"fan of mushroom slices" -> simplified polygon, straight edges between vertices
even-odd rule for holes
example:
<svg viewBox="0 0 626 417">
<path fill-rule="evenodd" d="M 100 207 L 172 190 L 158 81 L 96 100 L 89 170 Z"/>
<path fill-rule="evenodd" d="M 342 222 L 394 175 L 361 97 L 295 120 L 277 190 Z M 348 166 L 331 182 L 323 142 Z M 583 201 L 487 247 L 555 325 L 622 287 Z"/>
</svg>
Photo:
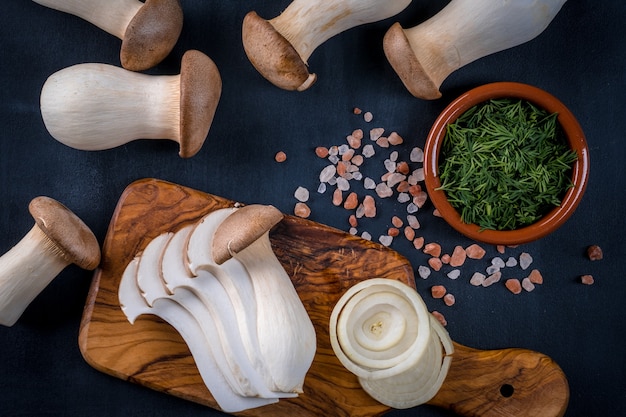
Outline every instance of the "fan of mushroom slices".
<svg viewBox="0 0 626 417">
<path fill-rule="evenodd" d="M 316 347 L 316 336 L 312 323 L 287 274 L 273 252 L 269 239 L 269 229 L 281 220 L 284 215 L 272 206 L 251 205 L 240 208 L 226 208 L 209 213 L 200 220 L 173 233 L 169 232 L 156 236 L 127 266 L 121 280 L 118 295 L 123 312 L 132 324 L 141 314 L 152 314 L 160 317 L 175 328 L 187 344 L 205 384 L 222 410 L 228 412 L 236 412 L 277 402 L 279 398 L 292 398 L 301 393 L 305 376 L 313 360 Z"/>
</svg>

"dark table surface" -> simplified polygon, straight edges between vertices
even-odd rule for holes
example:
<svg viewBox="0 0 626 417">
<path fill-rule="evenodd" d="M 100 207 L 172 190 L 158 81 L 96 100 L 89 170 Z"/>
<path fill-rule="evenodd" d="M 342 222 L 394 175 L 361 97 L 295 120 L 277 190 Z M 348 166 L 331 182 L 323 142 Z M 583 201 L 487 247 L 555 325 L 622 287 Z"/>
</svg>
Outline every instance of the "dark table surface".
<svg viewBox="0 0 626 417">
<path fill-rule="evenodd" d="M 243 52 L 240 33 L 243 16 L 252 9 L 268 19 L 280 13 L 289 2 L 183 0 L 184 30 L 172 54 L 148 74 L 176 74 L 184 50 L 200 49 L 217 63 L 223 78 L 223 94 L 209 137 L 200 153 L 187 161 L 178 157 L 175 142 L 139 140 L 111 150 L 91 152 L 72 149 L 52 139 L 43 124 L 39 108 L 40 90 L 49 74 L 77 63 L 100 62 L 119 66 L 119 40 L 83 20 L 24 0 L 4 0 L 0 21 L 0 249 L 4 254 L 33 226 L 27 207 L 31 199 L 42 194 L 55 198 L 78 214 L 102 242 L 120 193 L 134 180 L 151 176 L 245 203 L 273 204 L 286 213 L 293 213 L 295 188 L 302 185 L 311 191 L 312 220 L 348 231 L 348 211 L 331 205 L 331 192 L 317 194 L 318 174 L 326 163 L 314 155 L 314 147 L 342 144 L 354 128 L 382 127 L 402 135 L 406 143 L 395 148 L 405 161 L 412 146 L 423 146 L 427 132 L 439 112 L 458 95 L 475 86 L 496 81 L 517 81 L 541 87 L 562 100 L 576 116 L 586 133 L 591 155 L 591 171 L 587 191 L 577 211 L 561 229 L 538 241 L 508 250 L 505 257 L 530 252 L 545 281 L 532 292 L 513 295 L 501 284 L 479 289 L 469 284 L 471 273 L 485 268 L 497 251 L 489 245 L 486 259 L 465 263 L 460 279 L 450 280 L 443 271 L 424 280 L 417 277 L 417 287 L 429 308 L 446 314 L 450 336 L 457 342 L 480 349 L 520 347 L 548 354 L 563 368 L 571 388 L 568 417 L 617 416 L 626 414 L 626 363 L 622 344 L 626 334 L 624 258 L 625 254 L 625 150 L 626 56 L 624 52 L 626 7 L 622 1 L 568 1 L 544 33 L 528 43 L 478 60 L 453 73 L 442 85 L 443 98 L 431 102 L 417 99 L 408 94 L 384 57 L 380 39 L 395 20 L 409 28 L 436 13 L 447 1 L 415 1 L 398 16 L 344 32 L 319 47 L 309 59 L 310 68 L 319 75 L 317 83 L 305 93 L 287 92 L 272 86 L 255 71 Z M 36 298 L 13 328 L 0 327 L 0 416 L 211 416 L 218 412 L 108 376 L 88 366 L 79 352 L 77 336 L 84 303 L 93 273 L 69 266 Z M 451 251 L 455 246 L 473 243 L 433 216 L 428 203 L 417 215 L 422 225 L 419 234 Z M 377 238 L 390 226 L 391 215 L 406 216 L 406 207 L 392 198 L 379 201 L 378 217 L 359 226 Z M 409 259 L 416 270 L 428 257 L 398 237 L 391 246 Z M 429 296 L 430 286 L 443 283 L 457 298 L 452 308 Z M 448 411 L 425 406 L 390 413 L 395 416 L 448 416 Z M 605 259 L 591 263 L 584 251 L 591 244 L 601 245 Z M 351 113 L 355 106 L 374 114 L 371 124 Z M 370 163 L 373 175 L 382 170 L 383 149 Z M 588 287 L 578 282 L 582 274 L 593 274 L 596 283 Z M 284 151 L 289 159 L 280 165 L 273 160 L 277 151 Z M 510 274 L 521 277 L 520 269 L 510 268 Z"/>
</svg>

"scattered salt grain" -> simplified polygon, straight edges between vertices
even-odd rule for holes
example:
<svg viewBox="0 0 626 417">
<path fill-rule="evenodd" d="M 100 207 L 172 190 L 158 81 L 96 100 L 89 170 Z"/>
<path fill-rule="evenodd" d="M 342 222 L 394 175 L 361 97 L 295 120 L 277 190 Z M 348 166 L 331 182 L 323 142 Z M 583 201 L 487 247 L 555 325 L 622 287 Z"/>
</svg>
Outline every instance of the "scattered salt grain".
<svg viewBox="0 0 626 417">
<path fill-rule="evenodd" d="M 420 224 L 416 216 L 412 215 L 407 215 L 407 221 L 410 227 L 414 229 L 418 229 L 420 228 Z"/>
<path fill-rule="evenodd" d="M 337 188 L 333 193 L 332 203 L 336 206 L 340 206 L 342 204 L 343 198 L 342 192 L 341 189 Z"/>
<path fill-rule="evenodd" d="M 424 238 L 420 236 L 419 237 L 415 237 L 413 240 L 413 244 L 415 248 L 416 249 L 420 251 L 424 244 Z"/>
<path fill-rule="evenodd" d="M 408 164 L 404 161 L 400 161 L 397 165 L 397 172 L 401 173 L 405 175 L 408 175 L 410 171 L 410 168 Z"/>
<path fill-rule="evenodd" d="M 337 180 L 337 188 L 341 190 L 342 191 L 346 191 L 350 189 L 350 186 L 349 181 L 342 177 L 338 177 Z"/>
<path fill-rule="evenodd" d="M 396 237 L 398 236 L 400 232 L 398 228 L 394 227 L 390 227 L 387 232 L 387 236 L 388 235 L 392 237 Z"/>
<path fill-rule="evenodd" d="M 486 268 L 486 272 L 489 276 L 490 275 L 496 272 L 500 271 L 500 267 L 495 265 L 490 265 L 490 266 Z"/>
<path fill-rule="evenodd" d="M 316 155 L 320 158 L 324 158 L 328 157 L 329 153 L 329 152 L 328 148 L 320 146 L 315 149 L 315 151 Z"/>
<path fill-rule="evenodd" d="M 423 207 L 426 202 L 428 198 L 428 196 L 426 192 L 423 191 L 416 194 L 413 199 L 413 203 L 419 208 Z"/>
<path fill-rule="evenodd" d="M 485 278 L 482 284 L 483 287 L 487 287 L 499 281 L 501 277 L 501 273 L 500 271 L 496 271 Z"/>
<path fill-rule="evenodd" d="M 328 158 L 329 161 L 333 164 L 337 164 L 337 163 L 339 160 L 339 156 L 335 154 L 336 155 L 330 155 Z"/>
<path fill-rule="evenodd" d="M 301 186 L 299 186 L 294 193 L 294 195 L 297 200 L 301 202 L 307 202 L 309 199 L 310 193 L 309 195 L 309 190 Z"/>
<path fill-rule="evenodd" d="M 374 147 L 370 144 L 366 145 L 365 145 L 362 150 L 361 153 L 365 158 L 369 158 L 375 155 L 375 151 Z"/>
<path fill-rule="evenodd" d="M 587 248 L 587 254 L 588 258 L 592 261 L 601 260 L 603 259 L 603 253 L 601 248 L 597 245 L 592 245 Z"/>
<path fill-rule="evenodd" d="M 363 177 L 362 173 L 357 171 L 352 174 L 354 180 L 360 181 Z"/>
<path fill-rule="evenodd" d="M 407 206 L 407 212 L 410 214 L 416 213 L 419 209 L 419 208 L 416 204 L 412 203 L 409 203 Z"/>
<path fill-rule="evenodd" d="M 398 161 L 399 154 L 398 151 L 394 151 L 390 154 L 389 158 L 391 161 L 396 162 Z"/>
<path fill-rule="evenodd" d="M 586 285 L 590 285 L 594 284 L 595 281 L 592 275 L 587 274 L 580 276 L 581 282 L 581 283 Z"/>
<path fill-rule="evenodd" d="M 373 115 L 372 113 L 368 111 L 363 114 L 364 121 L 368 123 L 372 121 L 373 119 Z"/>
<path fill-rule="evenodd" d="M 326 192 L 327 187 L 326 183 L 320 183 L 317 190 L 318 193 L 322 194 Z"/>
<path fill-rule="evenodd" d="M 443 264 L 440 258 L 434 257 L 432 257 L 428 259 L 428 263 L 431 268 L 436 271 L 438 271 L 442 268 Z"/>
<path fill-rule="evenodd" d="M 386 137 L 383 136 L 376 140 L 376 143 L 379 147 L 384 148 L 388 148 L 389 146 L 389 142 L 387 137 Z"/>
<path fill-rule="evenodd" d="M 397 132 L 393 132 L 389 135 L 388 140 L 391 145 L 399 145 L 403 143 L 403 139 Z"/>
<path fill-rule="evenodd" d="M 384 162 L 385 170 L 386 168 L 387 172 L 392 173 L 396 171 L 396 163 L 390 159 L 386 159 Z"/>
<path fill-rule="evenodd" d="M 348 210 L 351 210 L 356 209 L 359 203 L 357 194 L 355 192 L 351 192 L 346 198 L 344 204 L 344 208 Z"/>
<path fill-rule="evenodd" d="M 423 168 L 419 168 L 415 170 L 414 170 L 412 174 L 411 174 L 414 178 L 416 182 L 419 182 L 424 181 L 425 177 Z"/>
<path fill-rule="evenodd" d="M 377 194 L 380 198 L 385 198 L 389 197 L 393 195 L 393 191 L 387 184 L 383 183 L 378 183 L 380 184 L 376 185 L 375 190 Z"/>
<path fill-rule="evenodd" d="M 385 246 L 390 246 L 393 241 L 393 237 L 388 235 L 381 235 L 379 238 L 379 242 Z"/>
<path fill-rule="evenodd" d="M 323 183 L 329 182 L 330 179 L 334 177 L 336 173 L 336 169 L 335 165 L 328 165 L 320 172 L 319 179 L 320 182 Z"/>
<path fill-rule="evenodd" d="M 535 269 L 533 269 L 530 273 L 528 277 L 529 280 L 534 284 L 543 284 L 543 277 L 539 270 Z"/>
<path fill-rule="evenodd" d="M 513 278 L 511 279 L 507 279 L 505 283 L 506 288 L 511 292 L 514 294 L 518 294 L 521 293 L 522 289 L 521 282 L 517 279 Z"/>
<path fill-rule="evenodd" d="M 308 218 L 310 216 L 311 212 L 310 208 L 304 203 L 302 202 L 297 202 L 294 209 L 294 214 L 298 217 L 304 218 Z"/>
<path fill-rule="evenodd" d="M 376 188 L 376 184 L 375 181 L 368 177 L 367 176 L 364 180 L 364 181 L 363 185 L 365 189 L 374 189 Z"/>
<path fill-rule="evenodd" d="M 461 271 L 458 269 L 454 269 L 447 273 L 448 278 L 453 279 L 453 280 L 459 278 Z"/>
<path fill-rule="evenodd" d="M 471 259 L 481 259 L 485 256 L 486 252 L 480 245 L 476 244 L 472 244 L 465 249 L 466 251 L 467 257 Z"/>
<path fill-rule="evenodd" d="M 406 226 L 404 229 L 404 234 L 406 239 L 410 241 L 413 241 L 415 237 L 415 233 L 414 229 L 409 226 Z"/>
<path fill-rule="evenodd" d="M 360 140 L 364 137 L 364 133 L 362 129 L 356 129 L 352 132 L 351 136 L 355 138 L 356 139 Z"/>
<path fill-rule="evenodd" d="M 355 212 L 355 217 L 356 215 L 357 219 L 361 218 L 364 216 L 365 208 L 363 204 L 360 204 L 357 208 Z"/>
<path fill-rule="evenodd" d="M 513 267 L 517 266 L 518 262 L 517 261 L 514 257 L 509 257 L 505 263 L 506 267 Z"/>
<path fill-rule="evenodd" d="M 430 275 L 431 273 L 431 269 L 425 266 L 421 265 L 422 266 L 419 266 L 417 271 L 419 276 L 423 279 L 427 279 Z"/>
<path fill-rule="evenodd" d="M 535 289 L 535 285 L 533 284 L 529 278 L 524 278 L 521 283 L 522 288 L 526 291 L 529 292 L 533 291 Z"/>
<path fill-rule="evenodd" d="M 431 296 L 436 299 L 444 298 L 443 297 L 447 291 L 444 285 L 435 285 L 431 287 Z"/>
<path fill-rule="evenodd" d="M 275 154 L 275 161 L 281 163 L 286 161 L 287 157 L 285 152 L 281 151 L 280 151 Z"/>
<path fill-rule="evenodd" d="M 364 161 L 364 159 L 362 155 L 356 155 L 352 157 L 351 162 L 354 166 L 358 166 L 357 167 L 362 165 Z"/>
<path fill-rule="evenodd" d="M 491 261 L 492 266 L 498 267 L 498 269 L 504 268 L 506 265 L 503 259 L 499 257 L 494 257 Z"/>
<path fill-rule="evenodd" d="M 423 251 L 424 253 L 433 257 L 439 257 L 441 254 L 441 245 L 435 242 L 430 242 L 425 245 Z"/>
<path fill-rule="evenodd" d="M 451 306 L 455 304 L 455 297 L 453 294 L 447 293 L 443 298 L 444 303 L 448 306 Z"/>
<path fill-rule="evenodd" d="M 353 214 L 349 216 L 349 224 L 353 227 L 357 227 L 358 225 L 358 221 L 355 215 Z"/>
<path fill-rule="evenodd" d="M 496 245 L 496 249 L 500 254 L 504 254 L 505 252 L 505 246 L 503 245 Z"/>
<path fill-rule="evenodd" d="M 524 252 L 520 254 L 519 259 L 519 264 L 522 269 L 525 270 L 532 264 L 533 260 L 532 256 L 529 254 L 525 252 Z"/>
<path fill-rule="evenodd" d="M 365 209 L 364 213 L 365 217 L 372 218 L 376 216 L 376 208 L 375 201 L 373 197 L 369 195 L 368 195 L 366 196 L 365 196 L 363 201 L 363 205 Z"/>
<path fill-rule="evenodd" d="M 418 147 L 415 147 L 411 150 L 410 155 L 410 161 L 413 162 L 417 162 L 419 163 L 424 161 L 424 153 L 422 149 Z"/>
<path fill-rule="evenodd" d="M 360 108 L 356 107 L 353 110 L 353 114 L 358 115 L 359 115 L 363 112 L 362 111 Z"/>
<path fill-rule="evenodd" d="M 451 266 L 456 267 L 463 265 L 466 259 L 466 252 L 465 250 L 462 246 L 459 245 L 455 246 L 455 247 L 451 256 L 450 263 Z"/>
<path fill-rule="evenodd" d="M 399 203 L 403 204 L 411 200 L 410 194 L 402 192 L 404 193 L 399 193 L 397 200 Z"/>
<path fill-rule="evenodd" d="M 485 280 L 486 278 L 487 277 L 483 274 L 479 272 L 475 272 L 470 279 L 470 284 L 476 286 L 481 286 Z"/>
<path fill-rule="evenodd" d="M 393 216 L 391 220 L 392 225 L 399 228 L 403 226 L 403 221 L 400 217 L 396 216 Z"/>
<path fill-rule="evenodd" d="M 381 127 L 377 128 L 374 128 L 370 130 L 370 139 L 371 141 L 375 141 L 379 139 L 382 136 L 384 132 L 384 128 L 379 128 Z"/>
<path fill-rule="evenodd" d="M 405 180 L 406 176 L 400 173 L 396 172 L 391 174 L 387 180 L 387 185 L 390 187 L 394 187 L 404 180 Z"/>
<path fill-rule="evenodd" d="M 371 234 L 366 231 L 364 231 L 361 235 L 362 238 L 366 240 L 371 240 Z"/>
<path fill-rule="evenodd" d="M 349 230 L 349 233 L 352 235 L 356 235 L 358 232 L 356 228 L 355 227 L 351 227 Z"/>
</svg>

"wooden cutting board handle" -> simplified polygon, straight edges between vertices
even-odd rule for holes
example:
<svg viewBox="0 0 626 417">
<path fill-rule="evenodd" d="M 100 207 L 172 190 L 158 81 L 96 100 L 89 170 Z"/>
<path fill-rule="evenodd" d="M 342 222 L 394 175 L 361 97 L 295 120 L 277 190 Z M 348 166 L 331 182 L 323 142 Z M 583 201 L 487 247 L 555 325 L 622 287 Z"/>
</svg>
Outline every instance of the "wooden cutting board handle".
<svg viewBox="0 0 626 417">
<path fill-rule="evenodd" d="M 559 366 L 548 356 L 534 351 L 516 348 L 496 350 L 477 350 L 455 343 L 455 351 L 447 377 L 441 389 L 429 404 L 449 409 L 462 416 L 483 417 L 509 417 L 564 416 L 569 399 L 569 387 L 565 375 Z"/>
</svg>

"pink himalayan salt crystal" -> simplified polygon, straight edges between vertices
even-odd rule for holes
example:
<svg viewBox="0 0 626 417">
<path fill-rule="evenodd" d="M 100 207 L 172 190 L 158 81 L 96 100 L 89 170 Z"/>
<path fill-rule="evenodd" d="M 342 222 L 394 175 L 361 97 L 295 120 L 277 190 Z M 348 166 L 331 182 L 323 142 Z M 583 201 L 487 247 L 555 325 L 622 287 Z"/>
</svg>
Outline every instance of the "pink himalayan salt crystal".
<svg viewBox="0 0 626 417">
<path fill-rule="evenodd" d="M 388 235 L 381 235 L 379 238 L 379 242 L 385 246 L 390 246 L 393 241 L 393 237 Z"/>
<path fill-rule="evenodd" d="M 592 275 L 588 274 L 587 274 L 580 276 L 581 282 L 581 283 L 586 285 L 590 285 L 594 284 L 595 281 Z"/>
<path fill-rule="evenodd" d="M 329 152 L 328 148 L 320 146 L 315 149 L 315 151 L 316 155 L 320 158 L 324 158 L 328 157 L 329 153 Z"/>
<path fill-rule="evenodd" d="M 376 208 L 375 201 L 373 197 L 369 195 L 365 196 L 365 197 L 363 201 L 363 205 L 365 210 L 364 213 L 365 217 L 372 218 L 376 216 Z"/>
<path fill-rule="evenodd" d="M 455 297 L 453 294 L 447 293 L 443 298 L 444 303 L 448 306 L 451 306 L 455 304 Z"/>
<path fill-rule="evenodd" d="M 356 149 L 360 148 L 362 142 L 360 138 L 357 138 L 352 135 L 348 135 L 346 138 L 346 139 L 348 143 L 351 148 Z"/>
<path fill-rule="evenodd" d="M 344 208 L 348 210 L 351 210 L 356 209 L 359 203 L 357 194 L 355 192 L 351 192 L 346 198 L 344 204 Z"/>
<path fill-rule="evenodd" d="M 350 161 L 354 155 L 355 153 L 354 149 L 350 149 L 342 154 L 342 161 Z"/>
<path fill-rule="evenodd" d="M 373 119 L 373 115 L 372 113 L 368 111 L 363 114 L 363 117 L 364 121 L 368 123 L 372 121 Z"/>
<path fill-rule="evenodd" d="M 393 173 L 388 177 L 387 182 L 387 184 L 390 188 L 395 186 L 404 180 L 405 180 L 406 176 L 400 173 L 396 172 L 397 173 Z"/>
<path fill-rule="evenodd" d="M 422 149 L 418 147 L 414 147 L 411 151 L 410 153 L 410 157 L 409 157 L 411 162 L 417 162 L 419 163 L 424 161 L 424 153 Z"/>
<path fill-rule="evenodd" d="M 424 253 L 429 255 L 433 257 L 439 257 L 441 254 L 441 245 L 435 242 L 432 242 L 425 245 L 423 251 Z"/>
<path fill-rule="evenodd" d="M 384 128 L 379 128 L 381 127 L 377 128 L 374 128 L 370 130 L 370 139 L 371 141 L 375 141 L 379 139 L 382 136 L 384 132 Z"/>
<path fill-rule="evenodd" d="M 363 239 L 371 241 L 372 236 L 371 235 L 371 234 L 366 231 L 364 231 L 361 235 L 361 236 Z"/>
<path fill-rule="evenodd" d="M 341 189 L 338 188 L 334 190 L 332 201 L 333 205 L 338 206 L 340 206 L 341 205 L 343 201 L 343 197 Z"/>
<path fill-rule="evenodd" d="M 356 129 L 352 132 L 351 136 L 359 140 L 363 139 L 364 135 L 364 133 L 362 129 Z"/>
<path fill-rule="evenodd" d="M 374 189 L 376 188 L 376 184 L 375 181 L 368 177 L 367 176 L 364 180 L 363 185 L 365 189 Z"/>
<path fill-rule="evenodd" d="M 403 139 L 397 132 L 393 132 L 388 136 L 388 140 L 391 145 L 398 145 L 403 143 Z"/>
<path fill-rule="evenodd" d="M 463 265 L 466 259 L 466 252 L 464 248 L 458 245 L 454 248 L 454 250 L 450 259 L 450 265 L 454 267 L 457 267 Z"/>
<path fill-rule="evenodd" d="M 298 202 L 295 206 L 294 211 L 295 216 L 303 218 L 307 218 L 311 215 L 311 211 L 307 204 L 306 204 L 302 202 Z"/>
<path fill-rule="evenodd" d="M 305 202 L 309 200 L 310 195 L 309 190 L 304 187 L 300 186 L 299 186 L 294 193 L 294 196 L 297 200 L 301 202 Z"/>
<path fill-rule="evenodd" d="M 361 155 L 354 155 L 351 160 L 351 162 L 354 166 L 358 166 L 357 167 L 362 165 L 364 161 L 364 157 Z"/>
<path fill-rule="evenodd" d="M 437 217 L 441 217 L 441 214 L 438 209 L 434 209 L 433 212 L 433 216 Z"/>
<path fill-rule="evenodd" d="M 505 245 L 498 245 L 497 244 L 496 249 L 500 254 L 504 254 L 505 253 L 505 249 L 506 249 Z"/>
<path fill-rule="evenodd" d="M 275 161 L 281 163 L 286 161 L 287 157 L 286 153 L 282 151 L 280 151 L 275 154 Z"/>
<path fill-rule="evenodd" d="M 428 263 L 431 268 L 436 271 L 439 271 L 442 267 L 443 265 L 441 259 L 436 257 L 432 257 L 428 259 Z"/>
<path fill-rule="evenodd" d="M 413 199 L 413 203 L 419 207 L 419 208 L 423 207 L 426 202 L 428 198 L 428 196 L 426 192 L 422 191 L 416 194 Z"/>
<path fill-rule="evenodd" d="M 403 222 L 402 219 L 397 216 L 393 216 L 391 220 L 391 222 L 395 227 L 399 228 L 403 226 Z"/>
<path fill-rule="evenodd" d="M 407 193 L 409 190 L 410 186 L 408 182 L 409 181 L 403 180 L 397 185 L 396 190 L 401 193 Z"/>
<path fill-rule="evenodd" d="M 487 287 L 499 281 L 501 277 L 501 271 L 497 271 L 485 278 L 482 284 L 483 287 Z"/>
<path fill-rule="evenodd" d="M 533 291 L 535 289 L 535 285 L 531 282 L 529 278 L 527 277 L 528 278 L 524 278 L 521 283 L 522 288 L 526 291 L 529 292 Z"/>
<path fill-rule="evenodd" d="M 380 147 L 383 148 L 387 148 L 389 147 L 389 143 L 388 138 L 383 136 L 376 140 L 376 144 Z"/>
<path fill-rule="evenodd" d="M 443 264 L 449 265 L 450 261 L 451 258 L 449 254 L 443 254 L 440 258 Z"/>
<path fill-rule="evenodd" d="M 476 244 L 469 245 L 465 250 L 468 258 L 473 259 L 481 259 L 485 256 L 486 252 L 480 245 Z"/>
<path fill-rule="evenodd" d="M 349 216 L 349 222 L 350 226 L 355 227 L 359 226 L 358 225 L 358 220 L 356 216 L 356 215 L 353 214 Z"/>
<path fill-rule="evenodd" d="M 596 245 L 592 245 L 587 248 L 587 254 L 588 258 L 592 261 L 601 260 L 603 259 L 603 252 L 600 246 Z"/>
<path fill-rule="evenodd" d="M 387 184 L 383 183 L 379 183 L 376 187 L 375 190 L 377 194 L 380 198 L 385 198 L 389 197 L 393 195 L 393 191 Z"/>
<path fill-rule="evenodd" d="M 533 259 L 531 255 L 525 252 L 524 252 L 520 254 L 519 259 L 519 264 L 522 269 L 525 270 L 528 268 L 533 261 Z"/>
<path fill-rule="evenodd" d="M 543 284 L 543 277 L 539 270 L 535 269 L 533 269 L 527 278 L 534 284 L 539 284 L 537 285 Z"/>
<path fill-rule="evenodd" d="M 431 272 L 430 268 L 426 267 L 427 266 L 420 265 L 417 270 L 418 274 L 422 279 L 426 279 L 430 276 Z"/>
<path fill-rule="evenodd" d="M 420 237 L 415 237 L 413 240 L 413 244 L 415 248 L 415 249 L 419 250 L 422 249 L 422 248 L 424 244 L 424 237 Z"/>
<path fill-rule="evenodd" d="M 328 165 L 320 172 L 319 179 L 320 182 L 323 183 L 329 182 L 335 175 L 336 173 L 336 166 L 334 165 Z"/>
<path fill-rule="evenodd" d="M 359 115 L 363 112 L 362 111 L 360 108 L 356 107 L 353 110 L 353 114 L 358 115 Z"/>
<path fill-rule="evenodd" d="M 397 172 L 398 172 L 405 175 L 408 175 L 410 171 L 410 168 L 407 162 L 402 161 L 398 163 L 397 164 L 396 168 Z"/>
<path fill-rule="evenodd" d="M 447 320 L 446 320 L 444 315 L 441 313 L 437 311 L 432 311 L 431 313 L 439 322 L 443 327 L 447 326 Z"/>
<path fill-rule="evenodd" d="M 392 237 L 396 237 L 400 234 L 399 229 L 398 229 L 394 227 L 390 227 L 387 232 L 387 236 L 388 235 Z"/>
<path fill-rule="evenodd" d="M 461 272 L 459 269 L 454 269 L 447 273 L 448 278 L 455 280 L 456 279 L 460 276 Z"/>
<path fill-rule="evenodd" d="M 505 281 L 505 285 L 508 290 L 514 294 L 518 294 L 521 293 L 522 289 L 521 283 L 518 279 L 512 278 L 513 279 L 508 279 Z"/>
<path fill-rule="evenodd" d="M 412 215 L 407 215 L 407 221 L 410 227 L 414 229 L 418 229 L 420 228 L 420 224 L 416 216 Z"/>
<path fill-rule="evenodd" d="M 412 241 L 415 239 L 415 233 L 414 229 L 409 226 L 406 226 L 404 229 L 404 235 L 407 240 Z"/>
<path fill-rule="evenodd" d="M 368 158 L 372 157 L 376 153 L 374 147 L 370 144 L 364 146 L 361 153 L 362 153 L 363 157 Z"/>
<path fill-rule="evenodd" d="M 485 275 L 479 272 L 475 272 L 472 276 L 470 280 L 470 284 L 474 286 L 482 286 L 484 281 L 485 281 L 486 277 Z"/>
<path fill-rule="evenodd" d="M 434 298 L 438 299 L 443 298 L 447 291 L 444 285 L 435 285 L 431 287 L 431 296 Z"/>
</svg>

